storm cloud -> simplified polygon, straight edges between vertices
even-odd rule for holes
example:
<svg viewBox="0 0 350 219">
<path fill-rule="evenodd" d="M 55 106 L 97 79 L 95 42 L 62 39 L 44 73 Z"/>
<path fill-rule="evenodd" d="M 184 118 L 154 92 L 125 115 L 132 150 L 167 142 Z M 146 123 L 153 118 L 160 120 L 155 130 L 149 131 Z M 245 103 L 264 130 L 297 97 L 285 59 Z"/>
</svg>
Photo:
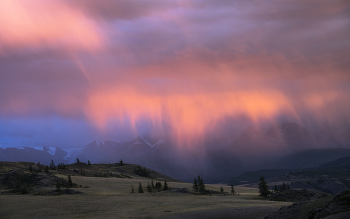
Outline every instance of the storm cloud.
<svg viewBox="0 0 350 219">
<path fill-rule="evenodd" d="M 209 133 L 217 132 L 225 122 L 240 121 L 244 118 L 252 124 L 258 125 L 267 121 L 277 123 L 281 118 L 296 121 L 307 126 L 329 124 L 337 128 L 349 122 L 350 98 L 350 2 L 341 0 L 331 1 L 218 1 L 83 1 L 5 0 L 0 2 L 0 115 L 3 127 L 10 126 L 17 132 L 1 131 L 2 138 L 16 134 L 20 130 L 29 138 L 36 136 L 39 141 L 42 135 L 60 136 L 68 142 L 75 137 L 57 129 L 49 133 L 44 127 L 53 125 L 52 120 L 61 121 L 59 127 L 74 129 L 85 127 L 76 138 L 92 137 L 117 138 L 141 134 L 166 134 L 178 139 L 200 138 Z M 18 121 L 41 121 L 30 125 L 36 127 L 28 134 Z"/>
</svg>

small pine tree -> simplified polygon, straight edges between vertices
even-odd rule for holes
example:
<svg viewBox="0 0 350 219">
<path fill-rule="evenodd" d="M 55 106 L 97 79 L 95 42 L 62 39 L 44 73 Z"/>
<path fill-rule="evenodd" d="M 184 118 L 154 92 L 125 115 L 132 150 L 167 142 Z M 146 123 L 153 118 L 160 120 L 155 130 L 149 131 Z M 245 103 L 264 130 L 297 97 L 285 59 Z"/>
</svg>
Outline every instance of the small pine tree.
<svg viewBox="0 0 350 219">
<path fill-rule="evenodd" d="M 232 183 L 231 184 L 231 194 L 235 195 L 233 194 L 235 194 L 235 190 Z"/>
<path fill-rule="evenodd" d="M 60 184 L 58 180 L 56 183 L 56 189 L 58 190 L 62 189 L 60 187 Z"/>
<path fill-rule="evenodd" d="M 88 159 L 88 165 L 91 165 L 90 161 Z"/>
<path fill-rule="evenodd" d="M 147 190 L 150 194 L 151 193 L 153 192 L 153 188 L 152 187 L 149 183 L 148 181 Z"/>
<path fill-rule="evenodd" d="M 193 186 L 193 190 L 196 192 L 198 192 L 198 185 L 197 180 L 198 179 L 194 178 Z"/>
<path fill-rule="evenodd" d="M 119 166 L 124 166 L 124 161 L 123 163 L 122 158 L 119 162 Z"/>
<path fill-rule="evenodd" d="M 155 189 L 155 186 L 153 181 L 152 179 L 151 184 L 152 189 Z"/>
<path fill-rule="evenodd" d="M 287 190 L 286 184 L 283 182 L 284 183 L 280 186 L 280 190 L 283 191 Z"/>
<path fill-rule="evenodd" d="M 198 184 L 199 192 L 201 193 L 205 193 L 206 192 L 205 185 L 202 178 L 199 176 L 198 176 L 197 180 L 198 178 Z"/>
<path fill-rule="evenodd" d="M 61 184 L 64 186 L 66 186 L 66 182 L 62 176 L 61 180 Z"/>
<path fill-rule="evenodd" d="M 222 186 L 220 189 L 220 193 L 224 193 L 224 190 Z"/>
<path fill-rule="evenodd" d="M 156 190 L 161 191 L 163 187 L 161 183 L 162 182 L 156 182 L 155 186 Z"/>
<path fill-rule="evenodd" d="M 169 187 L 166 181 L 164 183 L 163 190 L 165 191 L 169 190 Z"/>
<path fill-rule="evenodd" d="M 79 158 L 76 159 L 76 160 L 77 165 L 78 164 L 80 163 Z"/>
<path fill-rule="evenodd" d="M 49 167 L 47 166 L 45 166 L 45 170 L 44 171 L 45 173 L 49 173 Z"/>
<path fill-rule="evenodd" d="M 259 188 L 259 192 L 261 196 L 265 196 L 265 197 L 269 195 L 270 193 L 271 195 L 271 193 L 268 188 L 268 186 L 262 174 L 260 178 Z"/>
<path fill-rule="evenodd" d="M 51 160 L 50 167 L 50 169 L 55 170 L 56 168 L 55 169 L 55 164 L 53 160 Z"/>
<path fill-rule="evenodd" d="M 68 175 L 68 180 L 67 184 L 68 186 L 66 187 L 73 187 L 73 183 L 70 175 Z"/>
<path fill-rule="evenodd" d="M 141 183 L 139 183 L 138 188 L 138 192 L 140 193 L 144 193 L 143 187 L 142 187 Z"/>
<path fill-rule="evenodd" d="M 38 165 L 38 172 L 42 172 L 41 165 L 39 161 L 37 165 Z"/>
<path fill-rule="evenodd" d="M 274 192 L 278 192 L 278 188 L 276 184 L 274 186 Z"/>
</svg>

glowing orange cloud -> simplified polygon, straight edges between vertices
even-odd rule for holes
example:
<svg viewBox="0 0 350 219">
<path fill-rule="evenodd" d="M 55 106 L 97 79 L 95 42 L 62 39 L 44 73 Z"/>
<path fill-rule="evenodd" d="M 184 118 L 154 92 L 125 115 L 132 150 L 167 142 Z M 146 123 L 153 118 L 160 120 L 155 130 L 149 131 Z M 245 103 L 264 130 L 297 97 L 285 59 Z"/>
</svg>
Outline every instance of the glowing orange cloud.
<svg viewBox="0 0 350 219">
<path fill-rule="evenodd" d="M 274 90 L 254 91 L 247 91 L 208 93 L 176 94 L 157 95 L 150 93 L 143 93 L 133 89 L 123 88 L 107 90 L 100 89 L 89 96 L 88 101 L 87 114 L 102 130 L 110 118 L 120 118 L 122 123 L 123 118 L 129 118 L 133 124 L 144 118 L 151 119 L 154 126 L 154 130 L 158 131 L 162 129 L 162 121 L 168 122 L 172 127 L 174 132 L 173 134 L 176 139 L 183 139 L 187 136 L 196 137 L 200 137 L 213 126 L 215 126 L 218 120 L 231 116 L 247 115 L 252 119 L 256 121 L 263 118 L 267 119 L 271 119 L 280 112 L 290 108 L 288 101 L 284 96 Z"/>
<path fill-rule="evenodd" d="M 33 1 L 19 0 L 14 1 L 10 0 L 2 0 L 0 4 L 0 54 L 10 48 L 22 48 L 51 47 L 57 49 L 76 50 L 95 50 L 101 48 L 101 37 L 95 23 L 81 12 L 70 7 L 61 1 L 55 1 L 37 0 Z"/>
</svg>

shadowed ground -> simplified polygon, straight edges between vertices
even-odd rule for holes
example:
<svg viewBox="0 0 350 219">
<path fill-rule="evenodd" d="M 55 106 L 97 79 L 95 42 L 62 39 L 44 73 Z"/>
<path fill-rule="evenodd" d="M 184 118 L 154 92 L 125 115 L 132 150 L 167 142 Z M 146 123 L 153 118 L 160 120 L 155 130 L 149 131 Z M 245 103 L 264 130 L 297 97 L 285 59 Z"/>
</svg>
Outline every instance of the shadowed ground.
<svg viewBox="0 0 350 219">
<path fill-rule="evenodd" d="M 30 194 L 24 195 L 20 195 L 5 193 L 0 194 L 0 204 L 1 202 L 0 215 L 1 218 L 195 218 L 229 218 L 233 216 L 236 218 L 261 218 L 277 210 L 282 206 L 292 204 L 288 202 L 278 202 L 268 201 L 258 197 L 258 190 L 253 188 L 235 187 L 236 191 L 241 195 L 236 196 L 228 195 L 194 195 L 190 193 L 183 193 L 171 191 L 152 193 L 130 193 L 132 184 L 137 192 L 137 184 L 141 182 L 146 191 L 147 182 L 151 181 L 141 177 L 130 179 L 73 176 L 72 180 L 79 185 L 88 186 L 91 188 L 75 188 L 84 194 L 52 196 L 43 196 Z M 192 184 L 190 183 L 170 182 L 170 187 L 175 188 L 186 188 L 191 190 Z M 207 189 L 219 190 L 222 185 L 207 185 Z M 228 186 L 223 186 L 226 192 L 231 190 Z"/>
</svg>

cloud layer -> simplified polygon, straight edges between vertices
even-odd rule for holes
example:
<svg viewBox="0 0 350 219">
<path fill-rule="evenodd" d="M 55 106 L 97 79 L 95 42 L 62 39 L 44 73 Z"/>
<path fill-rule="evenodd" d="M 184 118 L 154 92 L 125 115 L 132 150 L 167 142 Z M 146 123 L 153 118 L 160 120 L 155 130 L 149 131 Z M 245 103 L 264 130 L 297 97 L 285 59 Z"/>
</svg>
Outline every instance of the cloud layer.
<svg viewBox="0 0 350 219">
<path fill-rule="evenodd" d="M 256 124 L 266 121 L 276 122 L 282 117 L 302 123 L 327 123 L 336 126 L 349 121 L 350 70 L 350 4 L 346 1 L 276 1 L 170 1 L 59 1 L 27 0 L 9 1 L 0 2 L 0 115 L 4 124 L 19 119 L 42 119 L 54 117 L 72 121 L 83 121 L 101 133 L 111 133 L 111 127 L 125 127 L 136 135 L 145 132 L 155 134 L 170 134 L 177 139 L 199 137 L 215 130 L 223 121 L 243 117 Z"/>
</svg>

